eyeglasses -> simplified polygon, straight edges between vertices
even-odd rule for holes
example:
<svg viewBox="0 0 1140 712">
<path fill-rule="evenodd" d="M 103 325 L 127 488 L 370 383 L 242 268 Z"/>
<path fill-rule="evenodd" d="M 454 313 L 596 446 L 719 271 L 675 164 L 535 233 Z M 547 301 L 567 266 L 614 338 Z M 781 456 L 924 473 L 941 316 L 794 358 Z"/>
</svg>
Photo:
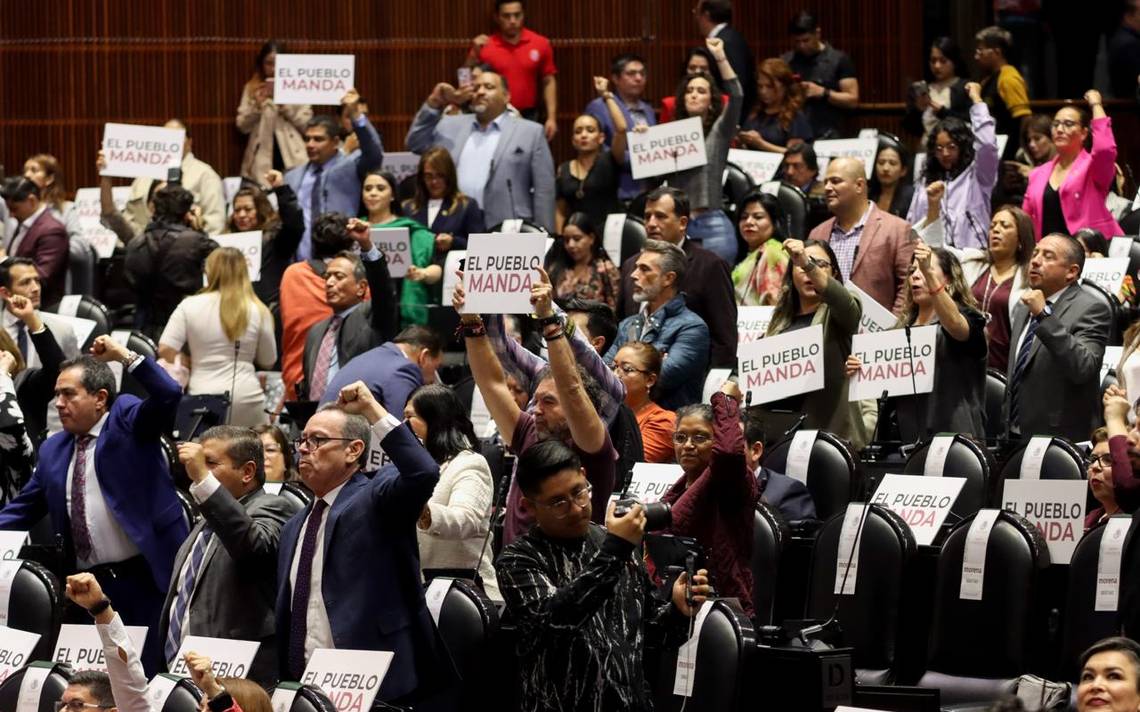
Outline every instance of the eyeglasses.
<svg viewBox="0 0 1140 712">
<path fill-rule="evenodd" d="M 61 700 L 54 703 L 53 707 L 55 712 L 83 712 L 84 710 L 101 709 L 109 709 L 114 705 L 103 705 L 83 702 L 79 700 L 71 700 L 65 703 Z"/>
<path fill-rule="evenodd" d="M 682 432 L 674 432 L 672 439 L 676 445 L 683 445 L 692 440 L 694 445 L 699 446 L 703 445 L 711 441 L 712 437 L 706 434 L 700 433 L 690 435 Z"/>
<path fill-rule="evenodd" d="M 1051 124 L 1051 128 L 1055 130 L 1062 128 L 1066 130 L 1071 130 L 1081 125 L 1080 121 L 1068 120 L 1054 120 Z"/>
<path fill-rule="evenodd" d="M 630 364 L 625 364 L 613 363 L 612 370 L 617 374 L 621 374 L 630 375 L 634 373 L 648 374 L 648 371 L 637 368 Z"/>
<path fill-rule="evenodd" d="M 302 436 L 292 441 L 295 449 L 300 450 L 304 447 L 311 451 L 319 449 L 328 442 L 333 441 L 337 441 L 350 442 L 354 440 L 353 438 L 343 438 L 329 437 L 317 435 L 311 435 L 307 436 Z"/>
<path fill-rule="evenodd" d="M 936 145 L 933 152 L 940 154 L 944 154 L 952 152 L 959 150 L 959 146 L 955 143 L 950 143 L 943 145 Z"/>
<path fill-rule="evenodd" d="M 1089 469 L 1099 466 L 1100 469 L 1111 469 L 1113 462 L 1111 454 L 1106 453 L 1098 456 L 1091 456 L 1086 460 L 1086 464 Z"/>
<path fill-rule="evenodd" d="M 555 518 L 559 520 L 564 519 L 571 513 L 571 504 L 582 510 L 590 504 L 593 487 L 588 484 L 583 488 L 571 494 L 569 498 L 562 498 L 550 503 L 546 503 L 536 502 L 541 506 L 550 510 Z"/>
</svg>

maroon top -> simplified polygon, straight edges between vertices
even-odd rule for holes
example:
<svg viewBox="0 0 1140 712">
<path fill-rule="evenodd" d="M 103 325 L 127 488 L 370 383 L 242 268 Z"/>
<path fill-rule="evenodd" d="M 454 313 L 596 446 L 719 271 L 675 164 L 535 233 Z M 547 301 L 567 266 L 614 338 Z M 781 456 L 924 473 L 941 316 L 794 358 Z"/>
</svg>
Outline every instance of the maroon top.
<svg viewBox="0 0 1140 712">
<path fill-rule="evenodd" d="M 1115 494 L 1118 505 L 1122 512 L 1132 514 L 1140 507 L 1140 478 L 1136 478 L 1129 455 L 1130 446 L 1126 436 L 1118 435 L 1109 438 L 1110 453 L 1113 461 L 1113 475 Z"/>
<path fill-rule="evenodd" d="M 661 499 L 672 505 L 672 526 L 668 533 L 694 538 L 703 546 L 714 585 L 720 597 L 736 597 L 749 617 L 753 615 L 751 560 L 755 507 L 758 497 L 758 485 L 755 475 L 747 467 L 744 456 L 744 441 L 740 422 L 739 405 L 736 400 L 718 392 L 712 396 L 711 403 L 714 415 L 714 449 L 709 467 L 688 487 L 683 475 Z"/>
<path fill-rule="evenodd" d="M 989 347 L 987 366 L 1006 373 L 1008 367 L 1011 332 L 1011 324 L 1009 314 L 1009 302 L 1012 289 L 1013 277 L 1000 284 L 993 282 L 988 269 L 974 283 L 971 290 L 987 319 L 986 333 Z"/>
</svg>

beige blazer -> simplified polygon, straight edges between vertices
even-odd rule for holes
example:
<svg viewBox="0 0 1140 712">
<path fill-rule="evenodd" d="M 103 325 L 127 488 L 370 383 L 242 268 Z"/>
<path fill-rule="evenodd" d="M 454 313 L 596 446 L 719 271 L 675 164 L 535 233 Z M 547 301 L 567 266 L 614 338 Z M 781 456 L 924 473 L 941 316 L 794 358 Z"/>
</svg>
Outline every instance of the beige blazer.
<svg viewBox="0 0 1140 712">
<path fill-rule="evenodd" d="M 254 91 L 260 80 L 254 77 L 245 85 L 237 112 L 236 125 L 241 132 L 250 135 L 242 161 L 240 175 L 261 185 L 265 184 L 264 175 L 272 168 L 274 140 L 276 140 L 284 162 L 284 172 L 307 161 L 303 133 L 305 126 L 313 115 L 311 105 L 276 105 L 271 100 L 259 107 L 254 97 Z"/>
</svg>

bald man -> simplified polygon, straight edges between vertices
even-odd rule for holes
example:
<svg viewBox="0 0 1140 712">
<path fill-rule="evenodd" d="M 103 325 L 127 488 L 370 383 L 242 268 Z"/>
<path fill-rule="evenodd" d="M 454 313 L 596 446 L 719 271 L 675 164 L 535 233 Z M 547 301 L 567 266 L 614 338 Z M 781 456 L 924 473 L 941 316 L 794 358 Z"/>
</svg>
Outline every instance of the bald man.
<svg viewBox="0 0 1140 712">
<path fill-rule="evenodd" d="M 194 196 L 195 205 L 200 208 L 203 220 L 203 230 L 210 235 L 222 233 L 225 220 L 225 200 L 221 177 L 211 166 L 195 157 L 192 152 L 191 132 L 184 122 L 176 118 L 166 121 L 164 128 L 186 130 L 183 151 L 181 185 Z M 130 195 L 124 210 L 124 214 L 135 233 L 142 234 L 151 218 L 147 205 L 154 179 L 139 177 L 132 182 Z"/>
<path fill-rule="evenodd" d="M 836 158 L 829 163 L 824 181 L 824 195 L 829 210 L 833 216 L 812 230 L 808 238 L 829 242 L 836 254 L 843 279 L 852 282 L 886 308 L 898 313 L 902 306 L 905 282 L 909 274 L 916 237 L 911 227 L 906 221 L 880 209 L 869 199 L 864 162 L 855 158 Z"/>
</svg>

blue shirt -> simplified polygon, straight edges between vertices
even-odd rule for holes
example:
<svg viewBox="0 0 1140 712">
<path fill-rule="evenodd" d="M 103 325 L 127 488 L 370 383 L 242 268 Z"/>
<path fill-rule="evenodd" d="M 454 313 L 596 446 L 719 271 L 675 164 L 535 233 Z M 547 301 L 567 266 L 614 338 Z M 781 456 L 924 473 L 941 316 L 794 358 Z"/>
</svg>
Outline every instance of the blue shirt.
<svg viewBox="0 0 1140 712">
<path fill-rule="evenodd" d="M 471 198 L 479 205 L 484 205 L 484 189 L 489 179 L 496 149 L 501 136 L 501 115 L 488 124 L 486 128 L 482 127 L 477 120 L 473 120 L 473 129 L 464 146 L 457 164 L 458 184 L 460 191 Z"/>
<path fill-rule="evenodd" d="M 312 199 L 314 190 L 320 190 L 329 169 L 334 158 L 340 157 L 338 152 L 323 164 L 311 162 L 307 165 L 297 192 L 297 199 L 303 213 L 304 231 L 296 253 L 298 261 L 308 260 L 312 255 L 311 240 L 311 232 L 313 223 L 319 215 L 312 215 Z M 355 127 L 360 128 L 366 125 L 368 121 L 367 116 L 362 115 L 352 122 Z M 321 195 L 317 207 L 323 212 L 324 201 Z M 318 183 L 315 169 L 319 167 L 323 169 Z"/>
<path fill-rule="evenodd" d="M 642 100 L 630 106 L 615 91 L 614 97 L 625 119 L 627 126 L 631 128 L 639 124 L 650 126 L 656 125 L 656 115 L 651 105 Z M 620 166 L 618 197 L 623 200 L 631 200 L 641 193 L 644 188 L 643 181 L 637 181 L 633 179 L 630 166 L 629 151 L 627 146 L 625 162 Z M 612 146 L 615 129 L 603 97 L 596 97 L 586 106 L 585 113 L 594 116 L 601 124 L 606 137 L 606 147 Z"/>
</svg>

